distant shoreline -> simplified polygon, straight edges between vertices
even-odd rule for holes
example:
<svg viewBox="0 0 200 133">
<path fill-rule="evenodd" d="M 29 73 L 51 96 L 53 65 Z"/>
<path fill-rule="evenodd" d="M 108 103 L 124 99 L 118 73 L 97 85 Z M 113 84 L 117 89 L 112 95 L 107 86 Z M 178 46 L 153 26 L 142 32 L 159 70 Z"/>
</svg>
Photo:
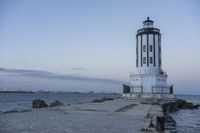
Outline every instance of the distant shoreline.
<svg viewBox="0 0 200 133">
<path fill-rule="evenodd" d="M 25 91 L 0 91 L 0 93 L 36 93 L 38 92 Z"/>
<path fill-rule="evenodd" d="M 103 94 L 106 92 L 66 92 L 68 91 L 64 92 L 58 91 L 59 92 L 51 91 L 0 91 L 0 93 L 65 93 L 78 94 L 92 94 L 99 93 Z M 112 94 L 120 94 L 118 93 L 109 93 Z"/>
</svg>

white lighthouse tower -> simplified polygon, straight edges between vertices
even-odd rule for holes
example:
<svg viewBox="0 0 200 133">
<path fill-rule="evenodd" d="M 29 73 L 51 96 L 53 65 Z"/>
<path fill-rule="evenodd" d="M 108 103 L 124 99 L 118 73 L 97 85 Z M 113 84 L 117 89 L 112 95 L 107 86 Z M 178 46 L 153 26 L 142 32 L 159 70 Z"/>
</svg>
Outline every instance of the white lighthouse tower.
<svg viewBox="0 0 200 133">
<path fill-rule="evenodd" d="M 124 95 L 127 96 L 153 96 L 158 95 L 156 96 L 167 95 L 172 95 L 173 93 L 173 86 L 171 86 L 167 85 L 167 79 L 168 75 L 162 70 L 162 65 L 161 38 L 161 34 L 159 29 L 155 28 L 154 28 L 153 24 L 154 22 L 148 18 L 143 23 L 143 28 L 142 28 L 137 31 L 136 38 L 136 67 L 134 73 L 130 75 L 130 85 L 129 87 L 125 85 L 124 88 Z"/>
</svg>

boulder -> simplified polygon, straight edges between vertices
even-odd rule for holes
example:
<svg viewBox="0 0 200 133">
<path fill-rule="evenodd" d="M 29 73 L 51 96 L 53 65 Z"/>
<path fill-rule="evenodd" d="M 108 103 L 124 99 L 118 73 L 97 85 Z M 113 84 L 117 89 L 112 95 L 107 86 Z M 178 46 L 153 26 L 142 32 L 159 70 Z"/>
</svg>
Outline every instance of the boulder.
<svg viewBox="0 0 200 133">
<path fill-rule="evenodd" d="M 160 132 L 164 132 L 165 130 L 165 125 L 164 116 L 156 116 L 156 131 Z"/>
<path fill-rule="evenodd" d="M 62 106 L 63 104 L 63 103 L 57 100 L 56 100 L 50 104 L 49 107 Z"/>
<path fill-rule="evenodd" d="M 198 109 L 200 106 L 200 105 L 193 105 L 193 103 L 189 102 L 185 101 L 187 100 L 179 99 L 178 99 L 174 102 L 170 102 L 162 104 L 163 113 L 164 112 L 174 112 L 178 110 L 179 109 Z"/>
<path fill-rule="evenodd" d="M 193 109 L 198 109 L 200 106 L 200 104 L 196 104 L 198 105 L 193 105 Z"/>
<path fill-rule="evenodd" d="M 179 108 L 182 109 L 193 109 L 197 107 L 198 106 L 194 106 L 193 103 L 189 102 L 187 102 L 187 101 L 182 99 L 178 99 L 177 102 Z"/>
<path fill-rule="evenodd" d="M 147 128 L 143 128 L 139 131 L 144 132 L 153 132 L 153 130 Z"/>
<path fill-rule="evenodd" d="M 149 126 L 149 128 L 155 128 L 155 125 L 154 125 L 152 120 L 151 119 Z"/>
<path fill-rule="evenodd" d="M 193 109 L 193 103 L 189 102 L 188 101 L 185 105 L 185 108 L 188 109 Z"/>
<path fill-rule="evenodd" d="M 163 112 L 174 112 L 178 110 L 178 104 L 175 102 L 171 102 L 167 103 L 164 103 L 162 106 Z"/>
<path fill-rule="evenodd" d="M 48 107 L 48 105 L 44 102 L 46 101 L 39 99 L 35 99 L 37 100 L 33 100 L 32 103 L 32 107 L 35 108 L 39 108 Z"/>
<path fill-rule="evenodd" d="M 115 99 L 111 98 L 104 97 L 100 99 L 96 99 L 92 101 L 92 102 L 96 103 L 97 101 L 97 103 L 107 101 L 113 100 Z"/>
<path fill-rule="evenodd" d="M 185 107 L 187 103 L 187 101 L 182 99 L 177 99 L 176 103 L 177 102 L 179 108 L 185 108 Z"/>
</svg>

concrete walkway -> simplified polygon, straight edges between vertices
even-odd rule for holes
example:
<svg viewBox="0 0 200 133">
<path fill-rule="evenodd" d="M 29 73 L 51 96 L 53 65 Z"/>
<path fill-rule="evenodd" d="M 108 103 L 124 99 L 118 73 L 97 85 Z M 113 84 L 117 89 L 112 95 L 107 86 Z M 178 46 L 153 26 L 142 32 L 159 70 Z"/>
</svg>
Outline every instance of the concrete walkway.
<svg viewBox="0 0 200 133">
<path fill-rule="evenodd" d="M 138 133 L 142 132 L 141 129 L 147 128 L 149 124 L 152 116 L 154 125 L 155 123 L 155 119 L 156 115 L 162 114 L 162 110 L 159 105 L 141 104 L 149 101 L 147 98 L 146 100 L 140 99 L 116 99 L 116 100 L 99 103 L 86 103 L 67 106 L 48 108 L 36 109 L 26 112 L 16 113 L 0 114 L 0 132 L 5 133 L 66 133 Z M 155 132 L 155 128 L 151 128 L 152 131 Z"/>
</svg>

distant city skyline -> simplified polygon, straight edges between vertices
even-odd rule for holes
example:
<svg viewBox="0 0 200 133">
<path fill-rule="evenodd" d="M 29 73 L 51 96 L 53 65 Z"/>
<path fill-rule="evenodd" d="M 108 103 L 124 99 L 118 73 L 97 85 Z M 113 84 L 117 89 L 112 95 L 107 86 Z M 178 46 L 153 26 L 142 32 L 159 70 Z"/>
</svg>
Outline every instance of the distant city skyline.
<svg viewBox="0 0 200 133">
<path fill-rule="evenodd" d="M 53 0 L 44 1 L 36 0 L 0 0 L 0 67 L 8 70 L 12 69 L 29 70 L 36 70 L 54 73 L 61 75 L 70 75 L 86 77 L 91 77 L 103 79 L 112 79 L 117 81 L 128 82 L 130 73 L 135 71 L 135 47 L 136 43 L 135 36 L 138 29 L 142 28 L 142 22 L 149 16 L 154 22 L 154 27 L 161 29 L 162 38 L 161 42 L 162 48 L 162 61 L 163 70 L 169 75 L 168 80 L 170 84 L 174 84 L 174 89 L 175 93 L 190 94 L 200 94 L 200 51 L 199 53 L 200 45 L 200 1 L 196 0 L 172 0 L 164 1 L 154 0 L 150 1 L 140 0 L 104 0 L 98 1 L 90 0 L 80 1 L 82 0 L 67 1 L 61 0 L 57 1 Z M 28 77 L 23 75 L 10 73 L 11 72 L 0 71 L 0 88 L 8 86 L 10 82 L 14 86 L 20 86 L 19 83 L 25 83 Z M 28 81 L 27 87 L 37 88 L 37 83 L 42 85 L 38 88 L 42 88 L 53 80 L 47 80 L 43 81 L 34 77 L 35 82 Z M 59 86 L 67 88 L 67 84 L 56 80 L 56 85 L 63 84 Z M 110 91 L 115 91 L 115 87 L 119 92 L 120 86 L 117 82 L 117 88 L 115 84 Z M 88 91 L 86 88 L 82 91 Z M 94 84 L 91 88 L 95 87 Z"/>
</svg>

